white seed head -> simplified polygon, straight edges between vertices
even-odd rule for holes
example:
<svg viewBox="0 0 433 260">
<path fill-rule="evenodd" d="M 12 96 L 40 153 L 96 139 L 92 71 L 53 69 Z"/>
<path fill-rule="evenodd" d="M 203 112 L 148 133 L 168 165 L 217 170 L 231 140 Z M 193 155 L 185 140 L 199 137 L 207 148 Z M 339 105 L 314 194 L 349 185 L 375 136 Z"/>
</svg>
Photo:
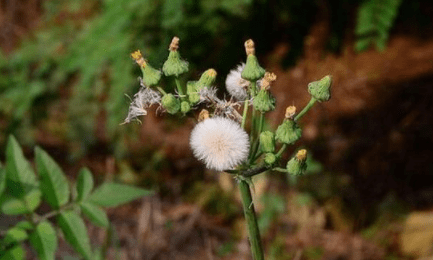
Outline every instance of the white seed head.
<svg viewBox="0 0 433 260">
<path fill-rule="evenodd" d="M 232 169 L 247 159 L 249 151 L 249 138 L 247 133 L 242 129 L 238 123 L 230 119 L 222 117 L 214 117 L 205 120 L 196 125 L 196 127 L 191 131 L 190 144 L 194 154 L 197 158 L 205 163 L 207 168 L 219 171 Z"/>
<path fill-rule="evenodd" d="M 226 88 L 230 95 L 237 99 L 238 100 L 243 101 L 247 99 L 248 98 L 247 89 L 249 85 L 249 81 L 246 80 L 241 77 L 241 73 L 242 71 L 245 67 L 245 63 L 240 64 L 236 69 L 230 71 L 230 72 L 227 76 L 225 84 L 226 84 Z"/>
<path fill-rule="evenodd" d="M 129 111 L 127 117 L 124 122 L 125 123 L 130 123 L 132 119 L 136 118 L 143 115 L 147 115 L 147 113 L 146 109 L 152 105 L 153 104 L 157 104 L 159 103 L 161 99 L 161 95 L 157 92 L 148 87 L 147 87 L 143 85 L 142 86 L 139 91 L 139 92 L 134 95 L 134 98 L 130 104 Z"/>
</svg>

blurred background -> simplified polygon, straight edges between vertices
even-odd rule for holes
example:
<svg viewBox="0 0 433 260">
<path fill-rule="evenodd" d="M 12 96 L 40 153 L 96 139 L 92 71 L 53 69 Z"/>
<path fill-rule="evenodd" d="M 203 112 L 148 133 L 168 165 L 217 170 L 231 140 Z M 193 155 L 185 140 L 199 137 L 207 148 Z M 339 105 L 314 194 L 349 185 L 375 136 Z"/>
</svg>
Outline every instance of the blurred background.
<svg viewBox="0 0 433 260">
<path fill-rule="evenodd" d="M 94 246 L 102 245 L 111 236 L 109 259 L 250 259 L 246 228 L 236 184 L 230 175 L 207 171 L 192 155 L 188 145 L 189 133 L 195 123 L 189 117 L 178 118 L 152 111 L 138 124 L 121 125 L 128 112 L 129 99 L 139 88 L 140 69 L 129 56 L 139 48 L 152 67 L 161 68 L 168 54 L 168 46 L 173 36 L 180 37 L 180 54 L 190 62 L 190 71 L 183 79 L 197 79 L 205 69 L 214 68 L 218 73 L 217 83 L 223 95 L 226 74 L 245 59 L 243 42 L 252 37 L 261 65 L 277 75 L 277 80 L 271 91 L 277 99 L 277 108 L 267 120 L 272 130 L 281 123 L 286 106 L 295 105 L 300 109 L 309 102 L 307 84 L 329 74 L 334 78 L 331 101 L 316 105 L 302 121 L 303 140 L 285 154 L 287 160 L 296 148 L 304 147 L 310 152 L 307 175 L 295 179 L 276 172 L 269 172 L 255 178 L 254 198 L 258 213 L 267 259 L 432 259 L 433 251 L 433 3 L 428 0 L 318 0 L 314 1 L 242 0 L 129 0 L 0 0 L 0 146 L 4 147 L 7 136 L 13 133 L 24 147 L 27 157 L 32 160 L 34 144 L 43 147 L 61 164 L 70 179 L 74 179 L 80 166 L 88 166 L 98 177 L 99 182 L 111 179 L 154 189 L 157 195 L 108 211 L 116 231 L 111 233 L 89 226 Z M 59 259 L 78 259 L 63 242 L 58 254 Z M 162 85 L 168 89 L 174 86 L 166 78 Z M 0 157 L 4 162 L 5 148 L 1 148 Z M 29 260 L 35 253 L 29 252 Z"/>
</svg>

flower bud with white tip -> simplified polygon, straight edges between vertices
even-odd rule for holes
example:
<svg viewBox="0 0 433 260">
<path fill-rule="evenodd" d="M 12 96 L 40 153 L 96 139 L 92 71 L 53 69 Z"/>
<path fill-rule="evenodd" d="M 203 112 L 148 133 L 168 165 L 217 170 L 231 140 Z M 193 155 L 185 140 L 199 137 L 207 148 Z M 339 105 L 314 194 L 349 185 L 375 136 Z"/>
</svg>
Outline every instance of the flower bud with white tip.
<svg viewBox="0 0 433 260">
<path fill-rule="evenodd" d="M 179 39 L 178 37 L 174 37 L 170 45 L 169 50 L 170 51 L 169 56 L 163 65 L 162 69 L 165 75 L 168 76 L 174 76 L 178 77 L 179 75 L 184 73 L 188 71 L 188 62 L 184 61 L 181 57 L 178 51 L 179 45 Z"/>
<path fill-rule="evenodd" d="M 262 113 L 270 111 L 275 109 L 275 98 L 271 95 L 269 91 L 270 85 L 272 82 L 276 80 L 276 75 L 273 73 L 266 72 L 261 82 L 261 85 L 259 93 L 254 97 L 253 104 L 254 108 Z"/>
<path fill-rule="evenodd" d="M 251 82 L 255 82 L 263 77 L 265 73 L 265 70 L 260 66 L 257 58 L 255 55 L 255 51 L 254 42 L 250 39 L 245 42 L 245 48 L 247 56 L 247 59 L 245 67 L 241 74 L 242 78 L 243 78 Z"/>
</svg>

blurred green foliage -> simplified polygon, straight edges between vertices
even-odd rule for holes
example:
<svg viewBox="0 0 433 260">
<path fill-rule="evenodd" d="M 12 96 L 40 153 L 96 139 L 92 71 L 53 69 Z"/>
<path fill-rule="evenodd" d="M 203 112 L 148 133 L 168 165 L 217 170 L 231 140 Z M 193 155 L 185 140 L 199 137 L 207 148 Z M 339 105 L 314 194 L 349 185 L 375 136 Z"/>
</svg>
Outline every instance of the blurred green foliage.
<svg viewBox="0 0 433 260">
<path fill-rule="evenodd" d="M 381 51 L 385 50 L 389 36 L 389 32 L 393 25 L 402 0 L 367 0 L 360 4 L 355 32 L 358 38 L 355 47 L 357 51 L 362 51 L 368 48 L 371 44 L 375 44 L 376 48 Z"/>
<path fill-rule="evenodd" d="M 120 157 L 124 151 L 124 139 L 129 128 L 125 127 L 118 127 L 126 115 L 128 105 L 124 93 L 133 93 L 138 86 L 136 81 L 137 69 L 128 55 L 135 49 L 143 49 L 147 59 L 156 67 L 160 67 L 168 52 L 167 47 L 172 37 L 176 34 L 186 41 L 181 43 L 182 51 L 195 57 L 204 54 L 202 48 L 208 47 L 202 42 L 215 41 L 218 32 L 227 27 L 221 26 L 228 17 L 244 17 L 250 1 L 211 1 L 195 2 L 179 0 L 175 1 L 152 0 L 136 1 L 117 1 L 113 0 L 97 1 L 67 0 L 69 1 L 45 1 L 42 28 L 35 33 L 33 37 L 22 42 L 21 46 L 9 57 L 0 56 L 0 112 L 4 123 L 0 125 L 4 134 L 13 132 L 28 144 L 33 142 L 35 127 L 51 116 L 50 111 L 55 110 L 61 117 L 52 119 L 62 121 L 64 129 L 56 132 L 56 138 L 69 142 L 75 157 L 84 154 L 88 148 L 99 142 L 109 142 L 111 151 Z M 195 40 L 194 48 L 188 49 L 188 40 Z"/>
<path fill-rule="evenodd" d="M 359 17 L 355 31 L 360 37 L 356 47 L 360 50 L 373 43 L 382 48 L 386 42 L 401 0 L 357 1 L 350 3 L 341 0 L 323 1 L 213 0 L 190 1 L 184 0 L 135 0 L 127 1 L 105 0 L 53 0 L 43 2 L 43 14 L 40 20 L 40 26 L 27 38 L 23 40 L 13 53 L 7 56 L 0 52 L 0 131 L 0 143 L 4 143 L 6 134 L 14 133 L 24 144 L 31 145 L 38 133 L 47 133 L 61 141 L 76 158 L 85 154 L 93 147 L 103 147 L 118 158 L 125 154 L 127 140 L 133 137 L 133 127 L 118 127 L 127 113 L 129 100 L 125 96 L 134 94 L 139 86 L 136 79 L 140 72 L 128 55 L 139 48 L 153 67 L 160 69 L 168 54 L 168 46 L 173 36 L 181 37 L 180 47 L 181 55 L 190 62 L 191 72 L 188 76 L 194 78 L 207 68 L 214 67 L 218 72 L 217 85 L 222 86 L 227 72 L 243 60 L 245 55 L 242 42 L 253 37 L 257 46 L 257 53 L 266 53 L 273 49 L 275 43 L 286 42 L 290 44 L 290 52 L 282 59 L 283 65 L 293 65 L 302 52 L 305 36 L 309 33 L 311 26 L 325 15 L 330 22 L 329 47 L 335 51 L 339 48 L 352 16 L 343 13 L 357 12 Z M 414 7 L 402 13 L 407 17 L 420 8 Z M 161 82 L 170 88 L 172 82 Z"/>
</svg>

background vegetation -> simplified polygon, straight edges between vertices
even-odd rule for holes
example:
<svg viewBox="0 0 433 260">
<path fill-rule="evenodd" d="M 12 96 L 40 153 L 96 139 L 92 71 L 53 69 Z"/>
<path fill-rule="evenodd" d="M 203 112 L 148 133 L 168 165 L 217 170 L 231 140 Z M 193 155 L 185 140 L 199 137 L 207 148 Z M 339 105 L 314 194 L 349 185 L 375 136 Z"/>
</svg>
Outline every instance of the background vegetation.
<svg viewBox="0 0 433 260">
<path fill-rule="evenodd" d="M 106 168 L 118 173 L 117 178 L 159 189 L 160 203 L 173 207 L 191 203 L 217 219 L 208 217 L 223 227 L 234 227 L 240 212 L 229 185 L 206 174 L 198 164 L 177 151 L 168 140 L 158 147 L 144 139 L 146 128 L 137 125 L 119 126 L 126 116 L 130 96 L 137 91 L 140 72 L 128 54 L 139 48 L 153 67 L 160 68 L 166 58 L 168 44 L 174 35 L 181 37 L 181 55 L 190 62 L 192 70 L 185 78 L 197 78 L 206 68 L 215 68 L 219 75 L 217 85 L 223 87 L 227 72 L 244 59 L 243 42 L 250 37 L 256 41 L 258 58 L 268 67 L 277 68 L 283 81 L 275 91 L 278 100 L 282 100 L 286 89 L 300 85 L 319 78 L 319 73 L 332 74 L 337 78 L 333 99 L 305 124 L 318 126 L 304 135 L 307 139 L 303 144 L 313 151 L 310 174 L 298 180 L 287 180 L 285 176 L 272 175 L 265 179 L 262 200 L 261 226 L 266 236 L 267 253 L 275 259 L 294 257 L 299 247 L 276 230 L 283 227 L 290 231 L 295 221 L 297 230 L 312 230 L 315 224 L 326 230 L 353 232 L 364 235 L 384 249 L 374 256 L 404 257 L 399 240 L 386 239 L 404 228 L 382 224 L 400 220 L 411 211 L 429 208 L 433 202 L 430 197 L 432 188 L 429 145 L 433 144 L 427 130 L 433 123 L 426 116 L 431 110 L 428 100 L 432 95 L 433 70 L 428 60 L 433 49 L 431 41 L 433 5 L 428 1 L 382 0 L 345 1 L 337 0 L 302 1 L 240 0 L 198 1 L 176 0 L 88 0 L 47 1 L 27 0 L 15 5 L 10 1 L 2 1 L 0 12 L 6 15 L 0 27 L 0 146 L 5 147 L 8 134 L 14 134 L 22 145 L 29 148 L 37 144 L 43 147 L 62 163 L 70 178 L 74 178 L 74 164 L 92 167 L 96 174 L 106 174 Z M 167 138 L 187 150 L 188 135 L 180 130 L 187 123 L 164 115 L 162 123 L 150 116 L 162 136 L 179 133 L 177 137 Z M 302 254 L 305 259 L 320 259 L 332 251 L 325 245 L 307 241 Z M 233 234 L 226 238 L 223 234 L 217 251 L 220 256 L 232 255 L 240 238 Z M 163 224 L 171 233 L 177 230 L 170 225 L 183 226 L 175 217 Z M 296 95 L 288 101 L 303 104 L 302 94 Z M 350 151 L 336 157 L 332 154 L 342 147 Z M 363 101 L 358 109 L 351 95 Z M 287 205 L 287 200 L 299 202 L 297 206 Z M 2 162 L 6 153 L 3 147 L 0 151 Z M 298 207 L 310 209 L 309 213 L 301 211 Z M 355 57 L 355 62 L 347 62 L 348 57 Z M 377 252 L 366 245 L 367 252 Z M 112 218 L 123 218 L 112 212 Z M 171 87 L 171 82 L 164 82 L 165 87 Z M 305 214 L 294 216 L 296 210 Z M 323 134 L 313 135 L 315 129 Z M 306 215 L 310 221 L 303 224 Z"/>
</svg>

